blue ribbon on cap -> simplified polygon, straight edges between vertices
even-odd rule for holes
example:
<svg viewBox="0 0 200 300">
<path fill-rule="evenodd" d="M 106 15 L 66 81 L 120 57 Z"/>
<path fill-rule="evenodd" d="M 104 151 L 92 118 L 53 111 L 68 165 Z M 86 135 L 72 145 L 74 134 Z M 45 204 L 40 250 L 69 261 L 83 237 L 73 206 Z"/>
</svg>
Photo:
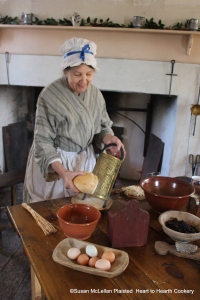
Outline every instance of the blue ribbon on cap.
<svg viewBox="0 0 200 300">
<path fill-rule="evenodd" d="M 90 48 L 89 44 L 86 44 L 82 49 L 81 51 L 76 51 L 70 52 L 65 54 L 64 57 L 65 58 L 71 55 L 75 54 L 80 53 L 80 58 L 83 60 L 81 61 L 85 61 L 85 53 L 91 54 L 94 55 L 93 52 L 89 51 L 90 49 Z"/>
</svg>

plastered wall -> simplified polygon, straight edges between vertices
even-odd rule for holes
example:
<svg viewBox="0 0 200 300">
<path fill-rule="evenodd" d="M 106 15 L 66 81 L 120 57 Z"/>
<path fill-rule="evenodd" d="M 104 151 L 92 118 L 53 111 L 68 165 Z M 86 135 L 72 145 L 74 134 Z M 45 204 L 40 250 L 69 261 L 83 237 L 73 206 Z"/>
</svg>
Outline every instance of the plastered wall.
<svg viewBox="0 0 200 300">
<path fill-rule="evenodd" d="M 160 18 L 166 27 L 177 23 L 178 22 L 185 22 L 186 19 L 191 18 L 200 18 L 200 1 L 198 0 L 153 0 L 78 0 L 5 0 L 0 0 L 0 13 L 3 16 L 7 15 L 20 17 L 22 13 L 33 13 L 40 19 L 52 17 L 56 19 L 63 18 L 69 19 L 73 12 L 78 12 L 85 20 L 87 17 L 94 18 L 101 18 L 104 20 L 108 18 L 114 22 L 127 25 L 133 20 L 133 16 L 140 15 L 148 19 L 153 17 L 156 23 Z"/>
</svg>

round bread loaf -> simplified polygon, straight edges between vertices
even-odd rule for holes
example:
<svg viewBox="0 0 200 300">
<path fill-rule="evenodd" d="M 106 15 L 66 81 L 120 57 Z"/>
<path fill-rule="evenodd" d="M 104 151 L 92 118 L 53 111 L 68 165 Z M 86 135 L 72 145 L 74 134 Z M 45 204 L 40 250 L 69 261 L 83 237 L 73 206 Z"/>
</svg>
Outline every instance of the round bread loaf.
<svg viewBox="0 0 200 300">
<path fill-rule="evenodd" d="M 73 182 L 76 187 L 80 192 L 89 194 L 93 194 L 98 184 L 98 178 L 95 174 L 91 173 L 87 173 L 85 174 L 76 176 L 73 180 Z"/>
</svg>

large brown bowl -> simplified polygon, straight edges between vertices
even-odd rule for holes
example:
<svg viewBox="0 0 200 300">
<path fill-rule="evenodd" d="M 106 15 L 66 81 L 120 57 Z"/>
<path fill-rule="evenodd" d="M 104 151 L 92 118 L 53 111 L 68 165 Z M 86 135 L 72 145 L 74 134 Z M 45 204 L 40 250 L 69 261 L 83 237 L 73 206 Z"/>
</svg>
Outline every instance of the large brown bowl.
<svg viewBox="0 0 200 300">
<path fill-rule="evenodd" d="M 59 209 L 57 212 L 57 215 L 60 227 L 64 234 L 68 237 L 77 239 L 82 240 L 84 240 L 90 237 L 94 231 L 101 216 L 101 214 L 98 209 L 90 205 L 82 204 L 67 204 Z"/>
<path fill-rule="evenodd" d="M 163 212 L 169 210 L 180 210 L 188 201 L 190 197 L 194 192 L 194 188 L 191 184 L 179 179 L 170 177 L 160 176 L 155 176 L 142 180 L 140 184 L 144 191 L 146 199 L 151 207 L 158 212 Z"/>
</svg>

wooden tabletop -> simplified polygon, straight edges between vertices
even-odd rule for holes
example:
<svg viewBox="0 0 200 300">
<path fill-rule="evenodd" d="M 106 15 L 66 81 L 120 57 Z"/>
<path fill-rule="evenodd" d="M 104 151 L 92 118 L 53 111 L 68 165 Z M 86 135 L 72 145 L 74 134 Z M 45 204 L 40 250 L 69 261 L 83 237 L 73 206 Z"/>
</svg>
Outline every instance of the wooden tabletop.
<svg viewBox="0 0 200 300">
<path fill-rule="evenodd" d="M 73 270 L 57 263 L 52 258 L 53 251 L 60 241 L 66 238 L 60 229 L 55 233 L 45 236 L 42 230 L 36 223 L 31 214 L 20 205 L 7 207 L 8 214 L 13 225 L 20 237 L 26 254 L 48 300 L 85 299 L 107 299 L 108 295 L 115 299 L 181 299 L 198 299 L 200 292 L 200 265 L 199 261 L 178 257 L 172 254 L 162 255 L 157 254 L 154 249 L 154 245 L 156 241 L 164 241 L 170 244 L 175 244 L 163 231 L 158 221 L 159 214 L 153 211 L 149 206 L 146 201 L 141 201 L 140 204 L 141 209 L 148 211 L 150 215 L 149 229 L 147 243 L 145 246 L 119 248 L 129 254 L 129 264 L 125 271 L 116 277 L 111 278 L 101 277 Z M 56 215 L 58 208 L 70 202 L 70 197 L 29 204 L 33 209 L 53 224 L 58 226 L 58 221 Z M 96 244 L 104 246 L 111 247 L 111 243 L 107 235 L 107 221 L 108 217 L 107 212 L 102 212 L 102 216 L 94 233 L 87 241 Z M 117 211 L 122 209 L 128 200 L 124 199 L 119 195 L 113 195 L 114 202 L 109 211 Z M 193 213 L 200 217 L 200 210 L 191 213 Z M 193 243 L 200 246 L 200 240 Z"/>
</svg>

